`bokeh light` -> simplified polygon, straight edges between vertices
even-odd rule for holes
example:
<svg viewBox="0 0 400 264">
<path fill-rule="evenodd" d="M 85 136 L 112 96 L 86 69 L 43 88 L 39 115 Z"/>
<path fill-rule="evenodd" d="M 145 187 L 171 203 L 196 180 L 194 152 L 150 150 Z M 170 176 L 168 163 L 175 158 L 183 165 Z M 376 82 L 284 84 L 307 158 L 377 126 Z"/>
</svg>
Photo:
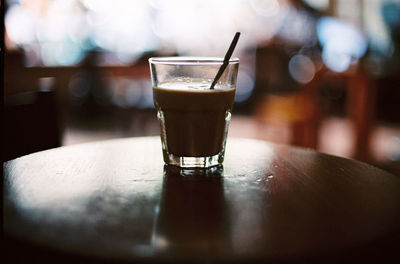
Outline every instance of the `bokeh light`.
<svg viewBox="0 0 400 264">
<path fill-rule="evenodd" d="M 10 7 L 5 16 L 5 24 L 8 36 L 12 40 L 16 43 L 21 46 L 33 43 L 35 40 L 35 21 L 30 12 L 26 10 L 22 7 L 18 5 L 14 5 Z"/>
<path fill-rule="evenodd" d="M 6 17 L 6 28 L 9 39 L 26 50 L 36 46 L 42 64 L 47 66 L 60 65 L 74 65 L 80 62 L 87 51 L 94 49 L 99 49 L 116 55 L 105 60 L 114 64 L 131 64 L 145 52 L 158 51 L 165 51 L 185 55 L 208 56 L 223 56 L 234 32 L 239 31 L 243 32 L 240 44 L 237 48 L 237 53 L 260 42 L 269 40 L 275 35 L 289 9 L 285 1 L 271 0 L 196 0 L 188 1 L 172 0 L 168 1 L 154 0 L 71 0 L 65 1 L 45 0 L 35 1 L 9 1 Z M 56 46 L 60 46 L 62 51 L 54 50 Z M 70 58 L 66 58 L 66 52 L 70 52 Z M 36 64 L 37 60 L 30 59 L 31 63 Z"/>
<path fill-rule="evenodd" d="M 304 84 L 309 82 L 313 79 L 316 72 L 316 69 L 311 59 L 305 55 L 297 54 L 290 59 L 289 64 L 289 72 L 293 79 L 294 79 L 298 82 Z"/>
<path fill-rule="evenodd" d="M 265 45 L 278 39 L 288 49 L 295 47 L 294 51 L 288 51 L 287 55 L 290 59 L 285 67 L 296 82 L 304 84 L 310 82 L 318 70 L 315 59 L 320 60 L 331 70 L 337 72 L 344 72 L 366 53 L 368 43 L 366 37 L 360 29 L 353 25 L 337 18 L 316 16 L 306 9 L 296 7 L 292 1 L 280 0 L 193 0 L 189 1 L 173 0 L 30 0 L 9 0 L 5 21 L 7 38 L 25 51 L 25 66 L 64 66 L 79 65 L 90 51 L 99 50 L 101 54 L 100 65 L 133 65 L 143 54 L 155 52 L 160 55 L 215 56 L 220 57 L 224 55 L 235 31 L 242 32 L 241 38 L 233 56 L 242 57 L 238 78 L 238 86 L 235 101 L 244 102 L 250 98 L 255 87 L 255 58 L 249 50 Z M 111 80 L 115 94 L 111 102 L 121 107 L 144 107 L 151 106 L 151 96 L 144 87 L 144 81 L 118 80 Z M 305 1 L 317 10 L 326 11 L 330 5 L 327 0 L 309 0 Z M 387 11 L 393 23 L 398 21 Z M 314 53 L 310 54 L 302 51 L 312 49 Z M 72 88 L 71 93 L 81 94 Z"/>
<path fill-rule="evenodd" d="M 366 37 L 362 34 L 361 30 L 350 24 L 332 17 L 323 17 L 318 22 L 317 27 L 318 39 L 323 49 L 322 54 L 322 58 L 326 66 L 332 70 L 338 72 L 343 72 L 347 70 L 353 61 L 353 59 L 357 60 L 363 56 L 367 49 L 367 42 Z"/>
</svg>

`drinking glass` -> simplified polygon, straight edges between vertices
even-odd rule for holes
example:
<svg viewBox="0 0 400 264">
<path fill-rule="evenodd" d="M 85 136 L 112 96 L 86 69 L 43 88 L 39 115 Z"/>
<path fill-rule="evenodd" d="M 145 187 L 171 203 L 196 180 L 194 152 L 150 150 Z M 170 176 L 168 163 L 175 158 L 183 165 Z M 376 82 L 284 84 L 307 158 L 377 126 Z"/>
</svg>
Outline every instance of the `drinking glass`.
<svg viewBox="0 0 400 264">
<path fill-rule="evenodd" d="M 211 84 L 223 62 L 223 58 L 203 57 L 155 57 L 149 59 L 153 89 L 154 102 L 160 125 L 160 130 L 164 163 L 185 168 L 206 168 L 218 165 L 223 163 L 228 129 L 235 96 L 239 59 L 235 58 L 230 59 L 229 63 L 213 89 L 210 89 Z"/>
</svg>

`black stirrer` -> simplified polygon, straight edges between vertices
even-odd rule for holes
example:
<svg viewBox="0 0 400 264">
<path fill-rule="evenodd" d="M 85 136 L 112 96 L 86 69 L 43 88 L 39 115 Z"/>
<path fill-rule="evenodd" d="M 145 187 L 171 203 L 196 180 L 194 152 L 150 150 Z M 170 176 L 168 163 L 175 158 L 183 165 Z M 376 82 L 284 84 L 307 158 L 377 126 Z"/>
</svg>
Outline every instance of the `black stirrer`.
<svg viewBox="0 0 400 264">
<path fill-rule="evenodd" d="M 220 68 L 215 77 L 211 85 L 210 89 L 214 89 L 215 84 L 216 84 L 226 68 L 229 63 L 229 61 L 235 48 L 237 43 L 240 36 L 240 32 L 236 32 L 236 33 L 225 56 L 224 59 L 223 63 Z"/>
</svg>

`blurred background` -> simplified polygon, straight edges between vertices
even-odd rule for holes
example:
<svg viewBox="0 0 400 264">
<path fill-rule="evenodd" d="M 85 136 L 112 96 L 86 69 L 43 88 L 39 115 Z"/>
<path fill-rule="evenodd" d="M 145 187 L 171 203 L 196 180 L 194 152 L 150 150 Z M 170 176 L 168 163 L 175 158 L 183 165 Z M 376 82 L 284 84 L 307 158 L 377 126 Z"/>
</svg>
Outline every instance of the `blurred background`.
<svg viewBox="0 0 400 264">
<path fill-rule="evenodd" d="M 242 34 L 234 55 L 241 59 L 235 107 L 228 136 L 253 138 L 311 148 L 323 152 L 368 162 L 395 173 L 400 171 L 400 0 L 212 0 L 170 1 L 153 0 L 7 0 L 2 2 L 4 10 L 4 38 L 6 50 L 4 60 L 4 118 L 3 161 L 43 149 L 92 141 L 124 137 L 159 135 L 159 130 L 153 105 L 152 93 L 147 58 L 154 56 L 216 56 L 223 57 L 235 32 L 239 30 Z"/>
</svg>

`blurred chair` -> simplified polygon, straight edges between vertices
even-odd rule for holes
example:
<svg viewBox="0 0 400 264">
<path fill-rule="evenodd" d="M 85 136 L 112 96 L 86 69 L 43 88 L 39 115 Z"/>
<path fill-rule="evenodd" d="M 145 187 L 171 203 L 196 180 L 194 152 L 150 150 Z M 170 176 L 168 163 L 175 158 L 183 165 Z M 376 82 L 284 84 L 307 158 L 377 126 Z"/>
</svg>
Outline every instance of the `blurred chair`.
<svg viewBox="0 0 400 264">
<path fill-rule="evenodd" d="M 354 143 L 354 152 L 353 157 L 358 160 L 366 162 L 371 162 L 371 136 L 373 131 L 375 118 L 375 107 L 376 103 L 375 98 L 375 81 L 366 74 L 360 70 L 356 70 L 353 74 L 349 74 L 346 76 L 347 82 L 347 94 L 348 98 L 346 102 L 348 118 L 350 119 L 353 125 L 353 130 L 355 142 Z"/>
<path fill-rule="evenodd" d="M 258 54 L 257 85 L 263 88 L 265 92 L 259 94 L 259 98 L 254 111 L 256 118 L 261 122 L 273 124 L 286 123 L 289 127 L 291 136 L 289 144 L 316 149 L 318 148 L 319 127 L 322 119 L 331 113 L 326 112 L 326 105 L 327 101 L 322 95 L 321 90 L 324 84 L 343 84 L 346 100 L 343 105 L 346 118 L 350 120 L 353 126 L 352 130 L 354 135 L 353 152 L 353 158 L 369 163 L 372 159 L 370 147 L 370 140 L 374 125 L 375 105 L 375 82 L 359 66 L 342 73 L 333 73 L 324 66 L 316 72 L 314 77 L 310 82 L 303 84 L 287 81 L 291 78 L 287 70 L 287 59 L 273 48 L 273 57 L 264 52 Z M 280 86 L 270 89 L 271 79 L 276 83 L 281 82 Z M 286 66 L 279 66 L 281 64 Z"/>
<path fill-rule="evenodd" d="M 282 48 L 276 46 L 259 48 L 257 52 L 256 70 L 257 74 L 256 81 L 256 89 L 264 91 L 258 91 L 258 97 L 254 111 L 257 120 L 262 123 L 272 124 L 285 124 L 289 126 L 291 135 L 289 144 L 316 149 L 318 145 L 318 130 L 320 121 L 319 100 L 320 102 L 319 87 L 321 74 L 317 73 L 309 83 L 301 84 L 294 81 L 290 76 L 288 69 L 289 57 Z"/>
<path fill-rule="evenodd" d="M 55 95 L 53 88 L 54 84 L 54 79 L 48 78 L 41 78 L 39 81 L 39 88 L 37 91 L 21 93 L 10 96 L 6 101 L 4 106 L 3 137 L 2 160 L 4 161 L 16 158 L 20 156 L 47 149 L 57 147 L 61 145 L 61 130 Z"/>
<path fill-rule="evenodd" d="M 255 114 L 257 119 L 261 122 L 264 122 L 272 124 L 280 124 L 284 123 L 289 126 L 291 135 L 289 144 L 316 149 L 318 145 L 318 132 L 320 117 L 318 109 L 318 96 L 315 96 L 313 89 L 315 85 L 311 84 L 304 88 L 304 91 L 297 93 L 286 93 L 275 95 L 265 95 L 260 101 Z"/>
</svg>

